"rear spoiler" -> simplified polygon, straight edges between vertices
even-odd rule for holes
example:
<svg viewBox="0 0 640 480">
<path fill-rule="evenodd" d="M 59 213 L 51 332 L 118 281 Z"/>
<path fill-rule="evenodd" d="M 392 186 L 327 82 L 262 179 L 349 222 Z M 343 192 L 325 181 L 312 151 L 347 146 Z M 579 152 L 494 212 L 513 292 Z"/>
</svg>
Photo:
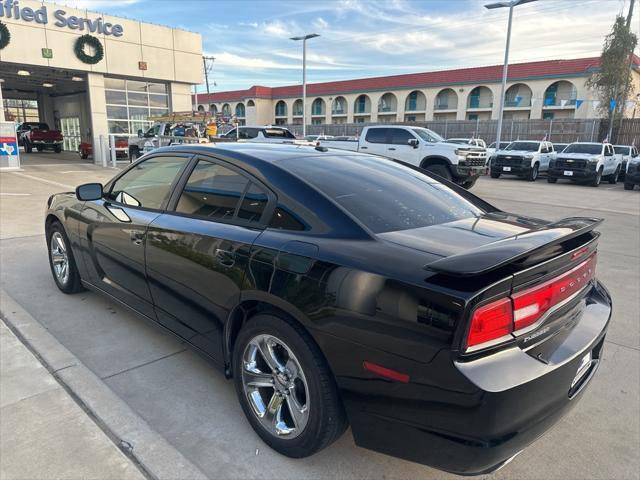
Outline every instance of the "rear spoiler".
<svg viewBox="0 0 640 480">
<path fill-rule="evenodd" d="M 528 232 L 491 243 L 465 252 L 440 259 L 428 264 L 425 268 L 436 272 L 454 276 L 478 276 L 500 268 L 511 263 L 525 258 L 541 250 L 561 243 L 589 232 L 601 223 L 604 219 L 583 217 L 570 217 L 550 224 L 542 229 Z"/>
</svg>

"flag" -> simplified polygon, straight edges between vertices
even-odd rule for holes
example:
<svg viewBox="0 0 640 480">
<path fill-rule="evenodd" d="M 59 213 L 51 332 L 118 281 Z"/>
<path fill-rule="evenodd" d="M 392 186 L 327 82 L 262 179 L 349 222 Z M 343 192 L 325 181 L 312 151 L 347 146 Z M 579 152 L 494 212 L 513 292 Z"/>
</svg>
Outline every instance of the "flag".
<svg viewBox="0 0 640 480">
<path fill-rule="evenodd" d="M 569 100 L 564 99 L 563 98 L 560 102 L 561 107 L 565 107 L 568 101 Z"/>
<path fill-rule="evenodd" d="M 604 143 L 609 143 L 609 141 L 608 136 L 601 142 Z"/>
<path fill-rule="evenodd" d="M 547 141 L 547 135 L 545 134 L 541 141 Z"/>
<path fill-rule="evenodd" d="M 610 110 L 612 110 L 612 111 L 616 108 L 617 102 L 615 99 L 611 99 L 609 103 Z"/>
<path fill-rule="evenodd" d="M 576 109 L 579 109 L 582 104 L 584 101 L 585 100 L 577 99 L 576 100 Z"/>
<path fill-rule="evenodd" d="M 519 106 L 523 98 L 522 96 L 516 96 L 515 99 L 516 106 Z"/>
</svg>

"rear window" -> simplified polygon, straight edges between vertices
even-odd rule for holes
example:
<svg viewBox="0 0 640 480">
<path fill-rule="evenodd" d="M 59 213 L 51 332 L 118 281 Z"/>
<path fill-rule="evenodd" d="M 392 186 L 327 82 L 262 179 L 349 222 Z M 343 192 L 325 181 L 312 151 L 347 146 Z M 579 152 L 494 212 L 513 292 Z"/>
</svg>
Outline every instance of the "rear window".
<svg viewBox="0 0 640 480">
<path fill-rule="evenodd" d="M 282 160 L 282 165 L 326 195 L 352 215 L 374 233 L 380 233 L 425 227 L 480 215 L 483 211 L 446 186 L 417 171 L 397 163 L 374 156 L 366 156 L 327 156 L 304 159 Z"/>
<path fill-rule="evenodd" d="M 289 131 L 285 129 L 281 129 L 272 128 L 268 129 L 264 129 L 264 134 L 266 138 L 284 138 L 295 139 L 295 136 Z"/>
</svg>

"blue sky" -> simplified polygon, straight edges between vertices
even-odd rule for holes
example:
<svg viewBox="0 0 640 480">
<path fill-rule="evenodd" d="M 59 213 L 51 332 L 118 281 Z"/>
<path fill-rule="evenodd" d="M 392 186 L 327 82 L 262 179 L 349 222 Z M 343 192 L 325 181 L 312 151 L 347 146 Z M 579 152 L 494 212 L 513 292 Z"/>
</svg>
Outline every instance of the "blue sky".
<svg viewBox="0 0 640 480">
<path fill-rule="evenodd" d="M 204 53 L 216 57 L 212 74 L 217 91 L 247 88 L 253 85 L 276 86 L 301 83 L 301 44 L 288 39 L 292 36 L 313 32 L 322 35 L 308 42 L 308 82 L 314 82 L 502 63 L 508 9 L 486 10 L 482 0 L 136 0 L 66 0 L 67 4 L 138 20 L 183 28 L 203 34 Z M 559 58 L 573 58 L 599 55 L 604 35 L 609 31 L 616 14 L 627 10 L 629 0 L 540 0 L 515 8 L 511 61 L 530 61 Z M 640 28 L 637 3 L 633 24 L 637 32 Z"/>
</svg>

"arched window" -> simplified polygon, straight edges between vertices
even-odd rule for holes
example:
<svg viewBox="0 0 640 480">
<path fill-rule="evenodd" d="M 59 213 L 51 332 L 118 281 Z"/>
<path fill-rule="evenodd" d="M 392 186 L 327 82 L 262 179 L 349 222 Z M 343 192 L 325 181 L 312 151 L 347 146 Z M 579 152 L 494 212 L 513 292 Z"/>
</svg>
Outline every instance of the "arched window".
<svg viewBox="0 0 640 480">
<path fill-rule="evenodd" d="M 491 90 L 487 87 L 483 86 L 476 87 L 470 92 L 468 102 L 468 108 L 489 108 L 493 106 L 493 94 Z"/>
<path fill-rule="evenodd" d="M 440 91 L 436 97 L 436 101 L 435 110 L 448 110 L 457 108 L 457 95 L 455 91 L 451 88 L 447 88 Z"/>
<path fill-rule="evenodd" d="M 253 107 L 255 106 L 255 102 L 252 100 L 248 100 L 247 105 L 247 107 Z"/>
<path fill-rule="evenodd" d="M 281 100 L 276 103 L 275 110 L 275 116 L 278 117 L 286 117 L 287 115 L 287 106 L 285 102 Z"/>
<path fill-rule="evenodd" d="M 225 116 L 231 116 L 231 109 L 229 104 L 227 103 L 225 103 L 222 107 L 222 114 Z"/>
<path fill-rule="evenodd" d="M 391 93 L 385 93 L 380 99 L 378 106 L 378 113 L 395 112 L 397 109 L 397 100 L 395 95 Z"/>
<path fill-rule="evenodd" d="M 205 111 L 205 109 L 204 105 L 198 105 L 197 110 L 201 112 Z"/>
<path fill-rule="evenodd" d="M 345 98 L 341 96 L 337 96 L 333 101 L 332 108 L 332 114 L 335 115 L 346 115 L 347 113 L 347 103 Z"/>
<path fill-rule="evenodd" d="M 552 83 L 545 91 L 544 102 L 543 106 L 547 107 L 552 106 L 571 106 L 575 105 L 577 96 L 577 90 L 574 84 L 568 81 L 563 80 Z"/>
<path fill-rule="evenodd" d="M 313 101 L 312 106 L 312 115 L 320 116 L 325 114 L 325 103 L 323 99 L 319 98 L 318 98 Z"/>
<path fill-rule="evenodd" d="M 245 117 L 245 107 L 243 103 L 238 103 L 236 106 L 235 111 L 235 115 L 240 118 Z"/>
<path fill-rule="evenodd" d="M 371 112 L 371 103 L 369 97 L 364 94 L 358 97 L 355 102 L 354 109 L 354 113 L 358 114 L 369 113 Z"/>
<path fill-rule="evenodd" d="M 303 116 L 303 103 L 301 99 L 298 99 L 294 102 L 293 107 L 293 116 Z"/>
<path fill-rule="evenodd" d="M 426 108 L 426 97 L 422 92 L 418 91 L 412 91 L 407 97 L 405 104 L 405 111 L 424 111 Z"/>
<path fill-rule="evenodd" d="M 217 111 L 217 106 L 214 104 L 210 104 L 209 109 L 209 110 L 212 114 L 216 114 L 218 110 Z"/>
</svg>

